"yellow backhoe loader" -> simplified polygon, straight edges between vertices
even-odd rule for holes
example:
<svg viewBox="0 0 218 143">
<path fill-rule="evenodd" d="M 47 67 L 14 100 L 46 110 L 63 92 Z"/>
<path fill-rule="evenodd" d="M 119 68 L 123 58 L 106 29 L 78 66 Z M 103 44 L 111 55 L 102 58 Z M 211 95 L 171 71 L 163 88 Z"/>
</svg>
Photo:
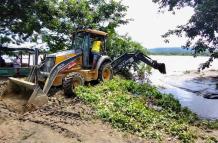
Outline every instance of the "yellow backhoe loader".
<svg viewBox="0 0 218 143">
<path fill-rule="evenodd" d="M 113 60 L 108 56 L 106 54 L 106 47 L 105 43 L 107 35 L 105 32 L 96 30 L 87 29 L 74 32 L 72 37 L 72 49 L 70 50 L 58 52 L 53 54 L 47 55 L 42 63 L 39 66 L 37 62 L 38 54 L 38 49 L 35 50 L 35 65 L 32 69 L 27 79 L 23 79 L 15 78 L 10 77 L 7 88 L 1 98 L 7 102 L 14 101 L 20 105 L 24 109 L 33 109 L 43 105 L 43 104 L 47 103 L 48 99 L 47 94 L 52 86 L 62 86 L 65 94 L 69 96 L 73 95 L 74 88 L 78 85 L 82 85 L 86 82 L 97 80 L 100 81 L 106 81 L 112 79 L 113 75 L 125 67 L 135 62 L 141 61 L 160 71 L 162 73 L 166 73 L 165 64 L 156 62 L 147 56 L 141 53 L 126 53 L 114 60 Z M 91 50 L 92 41 L 97 38 L 100 39 L 103 44 L 101 49 L 100 56 L 97 61 L 95 68 L 92 67 L 93 57 Z M 38 84 L 42 82 L 44 86 L 42 90 Z"/>
</svg>

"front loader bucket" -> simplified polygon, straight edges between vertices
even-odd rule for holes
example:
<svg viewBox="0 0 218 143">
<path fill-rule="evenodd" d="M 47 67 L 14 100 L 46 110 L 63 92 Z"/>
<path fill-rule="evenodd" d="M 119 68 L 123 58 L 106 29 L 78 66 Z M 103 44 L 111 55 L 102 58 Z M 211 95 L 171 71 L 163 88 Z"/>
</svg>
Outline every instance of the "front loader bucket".
<svg viewBox="0 0 218 143">
<path fill-rule="evenodd" d="M 7 106 L 8 107 L 18 112 L 24 112 L 33 110 L 47 103 L 48 102 L 48 98 L 47 95 L 45 95 L 39 86 L 31 82 L 26 81 L 23 79 L 14 78 L 10 77 L 7 85 L 7 89 L 6 89 L 1 97 L 4 102 Z"/>
</svg>

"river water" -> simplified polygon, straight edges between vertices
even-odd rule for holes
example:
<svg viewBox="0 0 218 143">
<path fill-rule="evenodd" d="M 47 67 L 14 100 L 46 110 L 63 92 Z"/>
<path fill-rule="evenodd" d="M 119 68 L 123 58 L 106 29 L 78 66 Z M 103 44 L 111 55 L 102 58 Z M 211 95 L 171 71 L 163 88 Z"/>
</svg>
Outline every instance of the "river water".
<svg viewBox="0 0 218 143">
<path fill-rule="evenodd" d="M 218 59 L 213 62 L 211 67 L 199 73 L 197 70 L 200 64 L 208 60 L 208 57 L 199 57 L 195 58 L 191 56 L 151 56 L 152 59 L 165 63 L 166 67 L 167 74 L 163 75 L 158 72 L 157 70 L 153 70 L 152 75 L 149 77 L 153 85 L 157 86 L 159 90 L 163 93 L 169 93 L 173 94 L 176 99 L 178 99 L 183 107 L 187 107 L 201 118 L 212 119 L 218 119 L 218 99 L 207 99 L 202 96 L 209 95 L 213 95 L 218 94 Z"/>
</svg>

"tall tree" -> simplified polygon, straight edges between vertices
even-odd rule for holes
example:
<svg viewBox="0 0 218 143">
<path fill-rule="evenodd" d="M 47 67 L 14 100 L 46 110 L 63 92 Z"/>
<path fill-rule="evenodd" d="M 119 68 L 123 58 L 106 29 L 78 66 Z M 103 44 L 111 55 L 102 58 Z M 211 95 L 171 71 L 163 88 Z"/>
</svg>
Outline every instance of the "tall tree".
<svg viewBox="0 0 218 143">
<path fill-rule="evenodd" d="M 115 33 L 109 33 L 108 39 L 106 44 L 107 48 L 108 54 L 111 58 L 114 58 L 123 54 L 127 52 L 143 52 L 141 53 L 147 54 L 147 50 L 139 43 L 133 40 L 132 39 L 132 38 L 126 35 L 122 36 L 119 35 Z"/>
<path fill-rule="evenodd" d="M 208 51 L 211 55 L 210 59 L 204 64 L 200 67 L 202 68 L 209 67 L 210 63 L 214 60 L 213 59 L 218 57 L 218 52 L 217 54 L 218 46 L 218 0 L 153 0 L 153 2 L 158 3 L 160 7 L 158 8 L 162 9 L 166 8 L 170 11 L 174 11 L 175 9 L 179 9 L 188 6 L 193 7 L 195 12 L 190 19 L 187 24 L 183 25 L 179 25 L 176 29 L 172 30 L 170 30 L 162 36 L 166 38 L 173 34 L 180 36 L 184 33 L 188 38 L 188 39 L 185 46 L 184 44 L 184 47 L 191 47 L 194 52 L 194 57 L 198 54 L 203 52 Z"/>
<path fill-rule="evenodd" d="M 126 14 L 127 7 L 122 4 L 121 1 L 109 0 L 31 0 L 0 0 L 0 44 L 11 42 L 18 44 L 28 41 L 33 42 L 39 40 L 47 43 L 52 51 L 59 50 L 70 46 L 71 42 L 70 40 L 71 34 L 75 29 L 84 27 L 88 27 L 107 30 L 111 31 L 119 25 L 128 23 L 129 20 L 124 18 Z"/>
</svg>

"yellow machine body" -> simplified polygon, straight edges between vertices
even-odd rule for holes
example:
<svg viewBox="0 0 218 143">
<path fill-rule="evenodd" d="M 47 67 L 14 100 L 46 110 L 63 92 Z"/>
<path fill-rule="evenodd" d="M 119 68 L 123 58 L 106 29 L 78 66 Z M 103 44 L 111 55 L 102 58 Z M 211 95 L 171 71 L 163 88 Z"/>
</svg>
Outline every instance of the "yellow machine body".
<svg viewBox="0 0 218 143">
<path fill-rule="evenodd" d="M 89 81 L 98 80 L 103 81 L 112 79 L 113 74 L 112 67 L 108 64 L 106 64 L 111 62 L 111 60 L 107 55 L 103 55 L 104 51 L 106 50 L 105 45 L 102 48 L 102 54 L 98 59 L 96 65 L 96 66 L 93 70 L 92 65 L 93 61 L 93 56 L 91 52 L 91 44 L 96 38 L 100 38 L 105 44 L 105 38 L 107 33 L 101 31 L 95 30 L 87 29 L 73 33 L 72 43 L 72 49 L 59 52 L 47 55 L 42 63 L 38 66 L 38 50 L 35 51 L 35 64 L 32 68 L 30 73 L 28 77 L 23 79 L 15 78 L 10 78 L 7 87 L 1 96 L 0 94 L 0 100 L 3 100 L 7 103 L 14 103 L 11 107 L 19 108 L 19 112 L 24 112 L 27 110 L 33 110 L 43 105 L 48 102 L 47 94 L 52 86 L 62 86 L 64 90 L 65 95 L 72 95 L 74 88 L 78 85 L 83 85 L 85 81 Z M 43 88 L 40 87 L 41 83 L 45 84 Z"/>
<path fill-rule="evenodd" d="M 63 78 L 68 74 L 72 72 L 77 72 L 81 74 L 84 78 L 85 81 L 88 81 L 97 80 L 98 76 L 98 71 L 95 69 L 83 69 L 82 64 L 82 56 L 81 56 L 73 63 L 72 67 L 68 68 L 67 68 L 63 70 L 59 73 L 58 74 L 55 79 L 53 83 L 53 86 L 61 86 L 63 81 Z M 55 65 L 60 63 L 68 59 L 69 58 L 77 56 L 75 55 L 77 54 L 70 52 L 72 51 L 63 51 L 61 52 L 56 53 L 46 56 L 48 57 L 52 57 L 56 60 L 54 61 Z M 45 82 L 45 79 L 39 79 L 39 81 L 44 82 Z"/>
<path fill-rule="evenodd" d="M 158 70 L 162 73 L 166 73 L 165 63 L 158 63 L 142 53 L 126 53 L 122 55 L 116 59 L 112 61 L 110 57 L 106 53 L 106 41 L 107 33 L 101 31 L 95 30 L 87 29 L 73 33 L 71 50 L 62 51 L 55 53 L 47 55 L 44 59 L 42 63 L 38 66 L 38 61 L 39 51 L 35 48 L 35 57 L 34 64 L 28 77 L 23 79 L 15 78 L 9 78 L 8 86 L 0 96 L 0 100 L 2 100 L 6 103 L 14 103 L 9 105 L 19 112 L 24 112 L 27 110 L 33 110 L 47 103 L 48 99 L 47 95 L 49 91 L 52 86 L 62 86 L 65 96 L 74 96 L 74 91 L 76 86 L 80 85 L 84 85 L 84 82 L 95 81 L 93 80 L 103 81 L 107 81 L 113 78 L 113 74 L 116 73 L 124 67 L 135 62 L 141 61 L 149 65 Z M 99 53 L 97 52 L 92 52 L 91 48 L 94 42 L 99 40 L 102 42 Z M 40 83 L 45 83 L 42 89 Z"/>
</svg>

